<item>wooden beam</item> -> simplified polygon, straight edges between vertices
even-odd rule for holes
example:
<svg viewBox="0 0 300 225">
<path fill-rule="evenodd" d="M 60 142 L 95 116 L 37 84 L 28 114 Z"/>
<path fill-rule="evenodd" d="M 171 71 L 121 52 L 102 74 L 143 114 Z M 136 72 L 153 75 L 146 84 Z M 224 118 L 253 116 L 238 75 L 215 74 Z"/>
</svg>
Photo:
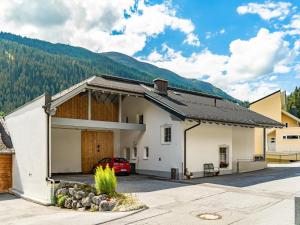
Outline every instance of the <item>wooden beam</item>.
<svg viewBox="0 0 300 225">
<path fill-rule="evenodd" d="M 91 90 L 88 90 L 88 120 L 91 120 L 92 109 L 91 102 L 92 98 L 91 100 Z"/>
<path fill-rule="evenodd" d="M 118 97 L 118 104 L 119 108 L 118 110 L 119 118 L 118 116 L 119 119 L 118 120 L 121 124 L 122 120 L 122 98 L 121 93 Z"/>
<path fill-rule="evenodd" d="M 146 125 L 144 124 L 127 123 L 111 122 L 105 121 L 85 120 L 77 119 L 57 118 L 52 118 L 52 127 L 61 128 L 79 129 L 96 130 L 136 130 L 145 131 L 146 129 Z"/>
</svg>

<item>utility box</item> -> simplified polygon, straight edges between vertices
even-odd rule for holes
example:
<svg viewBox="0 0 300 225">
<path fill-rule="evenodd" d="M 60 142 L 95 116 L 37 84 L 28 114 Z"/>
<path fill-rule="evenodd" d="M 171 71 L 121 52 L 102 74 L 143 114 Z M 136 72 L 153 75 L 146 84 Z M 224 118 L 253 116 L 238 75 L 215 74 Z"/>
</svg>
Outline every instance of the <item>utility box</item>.
<svg viewBox="0 0 300 225">
<path fill-rule="evenodd" d="M 179 169 L 177 168 L 171 168 L 171 179 L 176 180 L 180 179 L 179 178 Z"/>
<path fill-rule="evenodd" d="M 136 163 L 130 163 L 131 169 L 131 173 L 132 175 L 136 174 Z"/>
</svg>

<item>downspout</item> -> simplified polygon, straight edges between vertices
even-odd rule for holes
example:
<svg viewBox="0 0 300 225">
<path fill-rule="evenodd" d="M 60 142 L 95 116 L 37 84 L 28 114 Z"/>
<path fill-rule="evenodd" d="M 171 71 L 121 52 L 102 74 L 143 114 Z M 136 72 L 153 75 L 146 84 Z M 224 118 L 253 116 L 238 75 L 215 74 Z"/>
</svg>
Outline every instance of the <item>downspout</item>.
<svg viewBox="0 0 300 225">
<path fill-rule="evenodd" d="M 54 187 L 55 183 L 58 183 L 53 179 L 51 178 L 50 165 L 50 141 L 49 137 L 50 123 L 51 110 L 50 109 L 51 98 L 50 96 L 46 94 L 46 100 L 44 108 L 45 112 L 47 116 L 47 155 L 47 167 L 46 178 L 46 182 L 50 182 L 51 186 L 51 204 L 54 204 L 54 196 L 55 192 Z M 54 112 L 56 111 L 55 109 Z"/>
<path fill-rule="evenodd" d="M 184 166 L 183 164 L 184 172 L 184 176 L 186 176 L 189 180 L 191 176 L 192 175 L 188 172 L 187 165 L 187 148 L 186 150 L 187 146 L 186 139 L 187 131 L 188 131 L 200 125 L 201 123 L 201 121 L 197 121 L 197 124 L 194 125 L 184 130 Z"/>
</svg>

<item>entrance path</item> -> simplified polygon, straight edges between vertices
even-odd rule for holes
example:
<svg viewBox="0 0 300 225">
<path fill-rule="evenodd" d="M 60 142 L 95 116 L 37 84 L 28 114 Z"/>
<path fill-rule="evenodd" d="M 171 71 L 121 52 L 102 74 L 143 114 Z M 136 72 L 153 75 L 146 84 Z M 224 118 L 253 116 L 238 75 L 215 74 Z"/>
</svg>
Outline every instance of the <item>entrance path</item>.
<svg viewBox="0 0 300 225">
<path fill-rule="evenodd" d="M 300 167 L 296 167 L 294 163 L 279 167 L 271 167 L 265 170 L 254 172 L 241 174 L 189 180 L 182 182 L 173 182 L 165 180 L 161 180 L 145 176 L 140 176 L 118 177 L 119 183 L 118 191 L 127 192 L 131 192 L 151 208 L 132 215 L 129 213 L 100 213 L 82 212 L 51 207 L 47 207 L 32 203 L 8 194 L 0 194 L 0 224 L 7 225 L 42 225 L 82 225 L 107 224 L 139 224 L 190 225 L 196 224 L 211 225 L 290 225 L 294 224 L 294 194 L 300 190 Z M 93 182 L 92 176 L 75 175 L 63 176 L 62 179 Z M 201 219 L 196 216 L 202 213 L 214 213 L 219 215 L 222 219 L 210 221 Z"/>
<path fill-rule="evenodd" d="M 260 171 L 235 175 L 222 176 L 209 178 L 201 178 L 182 182 L 189 185 L 173 188 L 159 190 L 151 192 L 143 192 L 137 193 L 137 196 L 151 208 L 137 214 L 122 219 L 107 223 L 105 224 L 153 224 L 180 225 L 184 224 L 191 225 L 195 224 L 212 225 L 227 225 L 231 224 L 238 225 L 294 225 L 294 194 L 300 190 L 300 168 L 290 164 L 285 166 L 268 168 L 268 169 Z M 222 219 L 214 220 L 202 220 L 196 216 L 202 213 L 214 213 L 220 215 Z"/>
</svg>

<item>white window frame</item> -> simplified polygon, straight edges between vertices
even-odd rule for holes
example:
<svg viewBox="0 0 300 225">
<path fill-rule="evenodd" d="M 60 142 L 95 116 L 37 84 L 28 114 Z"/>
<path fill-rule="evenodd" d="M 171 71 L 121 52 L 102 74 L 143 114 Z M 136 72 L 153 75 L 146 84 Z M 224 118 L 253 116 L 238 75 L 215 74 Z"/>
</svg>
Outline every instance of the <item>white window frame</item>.
<svg viewBox="0 0 300 225">
<path fill-rule="evenodd" d="M 218 148 L 219 164 L 219 168 L 222 169 L 228 169 L 230 164 L 230 160 L 229 155 L 230 154 L 229 147 L 228 145 L 220 145 Z M 220 167 L 221 161 L 221 157 L 220 152 L 221 148 L 225 148 L 226 150 L 226 162 L 224 163 L 227 163 L 227 167 L 222 167 L 222 168 Z"/>
<path fill-rule="evenodd" d="M 172 144 L 173 135 L 172 134 L 172 125 L 170 124 L 164 124 L 166 125 L 162 125 L 161 128 L 161 144 L 164 145 L 168 145 Z M 171 132 L 170 137 L 170 141 L 165 141 L 165 129 L 168 129 L 166 128 L 170 128 L 170 134 Z"/>
<path fill-rule="evenodd" d="M 137 150 L 138 152 L 137 147 L 133 147 L 132 150 L 132 155 L 131 155 L 133 160 L 135 160 L 137 157 L 137 153 L 138 155 Z M 136 154 L 135 152 L 136 149 Z"/>
<path fill-rule="evenodd" d="M 131 148 L 129 147 L 125 147 L 124 152 L 124 158 L 129 161 L 130 161 L 131 157 Z M 127 152 L 129 149 L 129 160 L 127 157 Z"/>
<path fill-rule="evenodd" d="M 136 114 L 136 123 L 139 124 L 140 124 L 140 118 L 142 115 L 143 119 L 143 123 L 141 124 L 144 124 L 144 115 L 142 114 Z"/>
<path fill-rule="evenodd" d="M 148 160 L 149 158 L 150 153 L 148 145 L 147 147 L 146 145 L 143 149 L 143 158 L 144 160 Z M 148 149 L 148 153 L 147 155 L 147 151 Z"/>
</svg>

